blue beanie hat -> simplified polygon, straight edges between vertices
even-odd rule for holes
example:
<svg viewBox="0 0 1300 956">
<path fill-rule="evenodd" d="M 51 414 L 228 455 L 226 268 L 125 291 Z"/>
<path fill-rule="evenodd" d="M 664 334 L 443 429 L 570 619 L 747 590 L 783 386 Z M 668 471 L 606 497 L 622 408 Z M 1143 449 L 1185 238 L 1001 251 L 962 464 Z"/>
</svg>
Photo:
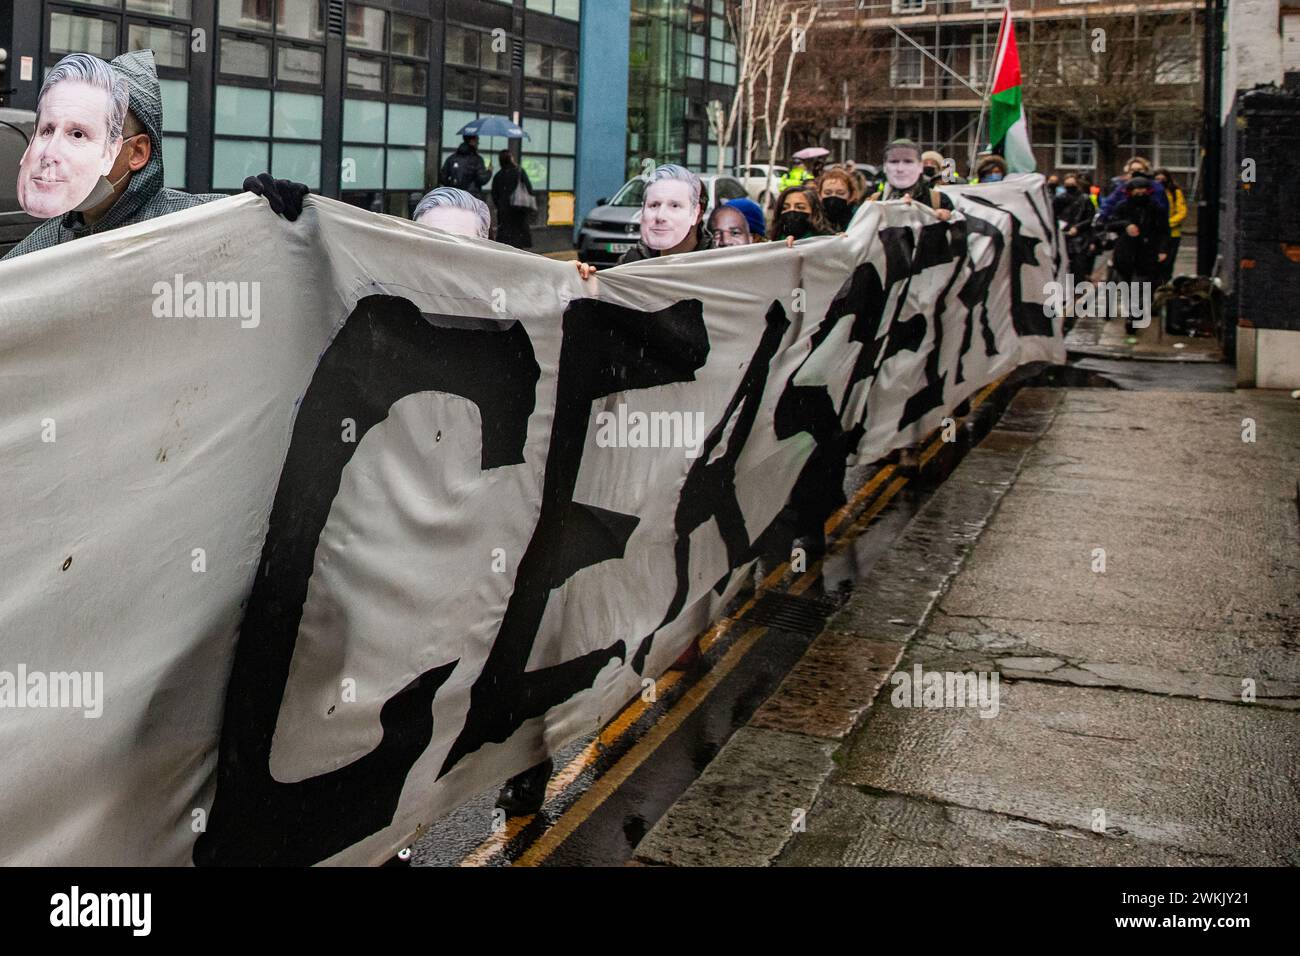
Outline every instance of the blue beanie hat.
<svg viewBox="0 0 1300 956">
<path fill-rule="evenodd" d="M 757 203 L 747 198 L 729 200 L 724 205 L 735 209 L 743 215 L 748 224 L 751 234 L 762 236 L 766 234 L 767 228 L 763 211 Z"/>
</svg>

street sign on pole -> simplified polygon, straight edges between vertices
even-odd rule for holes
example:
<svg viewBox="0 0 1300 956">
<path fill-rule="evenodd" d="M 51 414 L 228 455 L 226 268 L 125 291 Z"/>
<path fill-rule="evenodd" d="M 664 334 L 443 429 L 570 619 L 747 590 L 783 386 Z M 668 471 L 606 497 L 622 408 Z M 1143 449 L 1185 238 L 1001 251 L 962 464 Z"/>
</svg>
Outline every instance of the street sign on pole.
<svg viewBox="0 0 1300 956">
<path fill-rule="evenodd" d="M 830 129 L 830 136 L 831 140 L 841 140 L 846 141 L 851 139 L 851 127 L 835 127 Z"/>
</svg>

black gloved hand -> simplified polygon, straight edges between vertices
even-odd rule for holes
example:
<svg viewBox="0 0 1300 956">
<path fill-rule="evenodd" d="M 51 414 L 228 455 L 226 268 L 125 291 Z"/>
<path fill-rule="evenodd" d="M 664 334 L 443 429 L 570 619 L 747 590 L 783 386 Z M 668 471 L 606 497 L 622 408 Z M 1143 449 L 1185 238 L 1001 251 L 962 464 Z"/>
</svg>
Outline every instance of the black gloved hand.
<svg viewBox="0 0 1300 956">
<path fill-rule="evenodd" d="M 304 198 L 310 193 L 309 187 L 304 184 L 286 180 L 273 179 L 269 173 L 263 173 L 246 178 L 243 184 L 243 190 L 266 198 L 273 212 L 291 222 L 296 221 L 302 211 Z"/>
</svg>

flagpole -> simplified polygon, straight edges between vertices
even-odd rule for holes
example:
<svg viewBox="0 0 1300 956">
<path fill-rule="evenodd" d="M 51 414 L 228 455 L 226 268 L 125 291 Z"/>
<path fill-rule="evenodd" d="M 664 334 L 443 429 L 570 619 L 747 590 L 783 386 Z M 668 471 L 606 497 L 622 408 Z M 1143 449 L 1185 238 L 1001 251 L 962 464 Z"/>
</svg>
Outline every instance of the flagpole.
<svg viewBox="0 0 1300 956">
<path fill-rule="evenodd" d="M 997 41 L 995 47 L 994 55 L 990 60 L 990 67 L 984 89 L 975 142 L 970 157 L 968 168 L 969 173 L 974 174 L 975 159 L 982 147 L 984 134 L 984 125 L 992 88 L 997 72 L 999 64 L 999 54 L 1001 50 L 1005 31 L 1009 28 L 1011 12 L 1009 1 L 1003 13 Z"/>
</svg>

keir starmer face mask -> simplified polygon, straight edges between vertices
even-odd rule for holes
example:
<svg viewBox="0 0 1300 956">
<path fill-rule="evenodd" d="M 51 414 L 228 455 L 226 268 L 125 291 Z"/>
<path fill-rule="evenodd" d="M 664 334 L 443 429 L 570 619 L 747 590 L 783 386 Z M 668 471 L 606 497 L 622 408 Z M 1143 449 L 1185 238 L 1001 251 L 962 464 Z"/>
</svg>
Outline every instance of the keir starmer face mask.
<svg viewBox="0 0 1300 956">
<path fill-rule="evenodd" d="M 107 92 L 84 82 L 68 79 L 51 86 L 42 98 L 34 134 L 20 162 L 17 192 L 20 206 L 32 217 L 44 219 L 55 218 L 74 210 L 87 208 L 86 203 L 97 192 L 99 197 L 91 206 L 109 197 L 112 186 L 104 179 L 111 170 L 123 145 L 121 136 L 111 139 L 108 134 L 111 103 Z"/>
</svg>

